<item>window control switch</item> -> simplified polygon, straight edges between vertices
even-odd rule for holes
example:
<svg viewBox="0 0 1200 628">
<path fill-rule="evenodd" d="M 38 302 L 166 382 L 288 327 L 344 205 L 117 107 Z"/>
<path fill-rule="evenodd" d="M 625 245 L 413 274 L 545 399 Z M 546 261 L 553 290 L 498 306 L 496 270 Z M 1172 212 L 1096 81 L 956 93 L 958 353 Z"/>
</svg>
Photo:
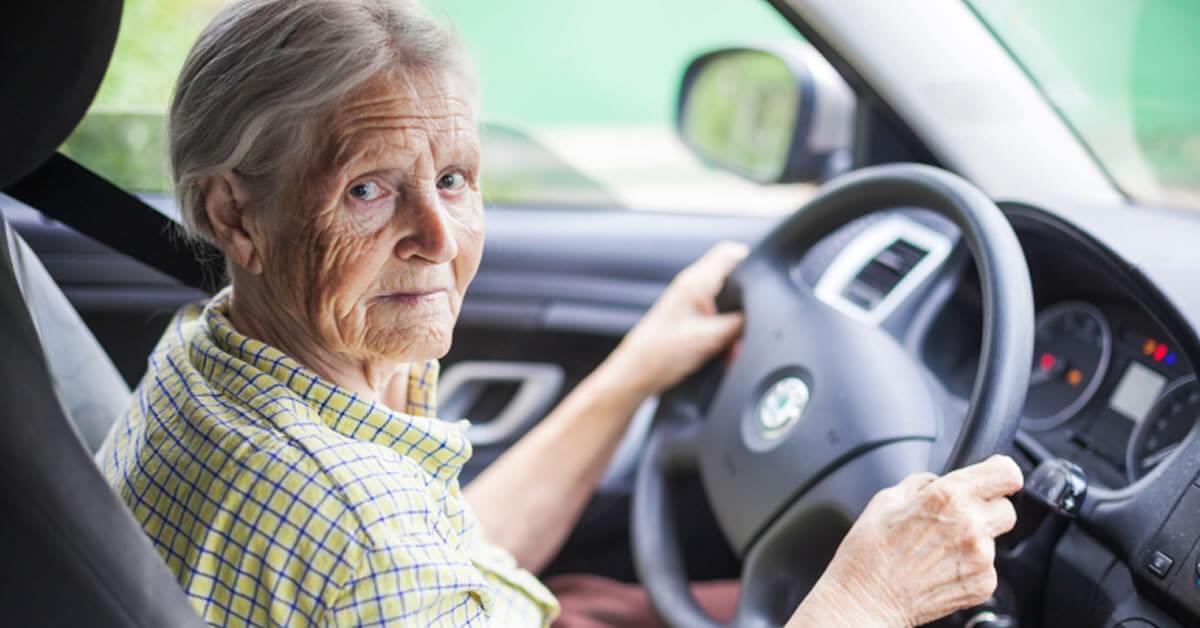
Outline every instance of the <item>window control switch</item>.
<svg viewBox="0 0 1200 628">
<path fill-rule="evenodd" d="M 1147 562 L 1147 569 L 1160 579 L 1165 579 L 1170 570 L 1173 565 L 1173 559 L 1161 551 L 1154 551 Z"/>
</svg>

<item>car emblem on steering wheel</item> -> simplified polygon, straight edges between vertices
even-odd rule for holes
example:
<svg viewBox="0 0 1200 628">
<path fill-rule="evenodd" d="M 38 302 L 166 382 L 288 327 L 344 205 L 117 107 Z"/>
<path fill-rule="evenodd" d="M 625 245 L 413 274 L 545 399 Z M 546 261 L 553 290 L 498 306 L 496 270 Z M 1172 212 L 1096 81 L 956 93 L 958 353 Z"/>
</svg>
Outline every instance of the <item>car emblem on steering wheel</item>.
<svg viewBox="0 0 1200 628">
<path fill-rule="evenodd" d="M 801 378 L 789 376 L 781 379 L 768 388 L 759 402 L 757 412 L 758 423 L 767 438 L 771 439 L 779 437 L 801 417 L 810 399 L 810 388 Z"/>
</svg>

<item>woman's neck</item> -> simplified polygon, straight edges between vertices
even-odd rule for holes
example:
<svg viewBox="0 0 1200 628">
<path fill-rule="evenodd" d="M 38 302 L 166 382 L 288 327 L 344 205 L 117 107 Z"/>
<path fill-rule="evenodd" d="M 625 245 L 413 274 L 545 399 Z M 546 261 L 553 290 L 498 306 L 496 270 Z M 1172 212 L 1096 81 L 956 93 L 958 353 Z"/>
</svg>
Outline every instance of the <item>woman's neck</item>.
<svg viewBox="0 0 1200 628">
<path fill-rule="evenodd" d="M 294 316 L 289 316 L 279 308 L 267 307 L 254 297 L 252 290 L 241 292 L 234 290 L 231 296 L 228 316 L 234 328 L 242 334 L 261 341 L 281 351 L 324 379 L 367 400 L 381 403 L 395 411 L 403 412 L 406 407 L 410 367 L 409 363 L 354 358 L 321 347 L 316 334 Z"/>
</svg>

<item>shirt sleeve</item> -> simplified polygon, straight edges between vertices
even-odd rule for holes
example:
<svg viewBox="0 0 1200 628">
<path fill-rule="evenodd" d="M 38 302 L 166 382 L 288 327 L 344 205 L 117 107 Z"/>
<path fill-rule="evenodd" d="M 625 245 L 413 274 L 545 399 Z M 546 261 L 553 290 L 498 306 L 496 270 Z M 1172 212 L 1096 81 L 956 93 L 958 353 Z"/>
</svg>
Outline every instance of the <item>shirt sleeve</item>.
<svg viewBox="0 0 1200 628">
<path fill-rule="evenodd" d="M 385 626 L 476 627 L 488 626 L 493 599 L 489 584 L 479 570 L 464 556 L 458 555 L 435 534 L 405 534 L 402 542 L 366 549 L 352 578 L 346 583 L 340 596 L 324 615 L 322 626 Z"/>
</svg>

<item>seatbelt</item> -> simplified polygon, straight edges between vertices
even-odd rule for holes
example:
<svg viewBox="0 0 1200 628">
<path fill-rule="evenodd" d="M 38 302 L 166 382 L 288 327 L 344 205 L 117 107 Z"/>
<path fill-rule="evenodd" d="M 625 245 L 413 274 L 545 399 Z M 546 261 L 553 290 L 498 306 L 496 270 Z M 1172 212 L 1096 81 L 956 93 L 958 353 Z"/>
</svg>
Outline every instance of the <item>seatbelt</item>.
<svg viewBox="0 0 1200 628">
<path fill-rule="evenodd" d="M 201 263 L 196 252 L 176 234 L 176 223 L 140 199 L 60 153 L 56 154 L 27 176 L 4 189 L 5 193 L 113 249 L 138 260 L 190 286 L 211 292 L 217 288 L 224 272 L 217 265 Z M 220 255 L 203 255 L 207 259 L 220 259 Z"/>
</svg>

